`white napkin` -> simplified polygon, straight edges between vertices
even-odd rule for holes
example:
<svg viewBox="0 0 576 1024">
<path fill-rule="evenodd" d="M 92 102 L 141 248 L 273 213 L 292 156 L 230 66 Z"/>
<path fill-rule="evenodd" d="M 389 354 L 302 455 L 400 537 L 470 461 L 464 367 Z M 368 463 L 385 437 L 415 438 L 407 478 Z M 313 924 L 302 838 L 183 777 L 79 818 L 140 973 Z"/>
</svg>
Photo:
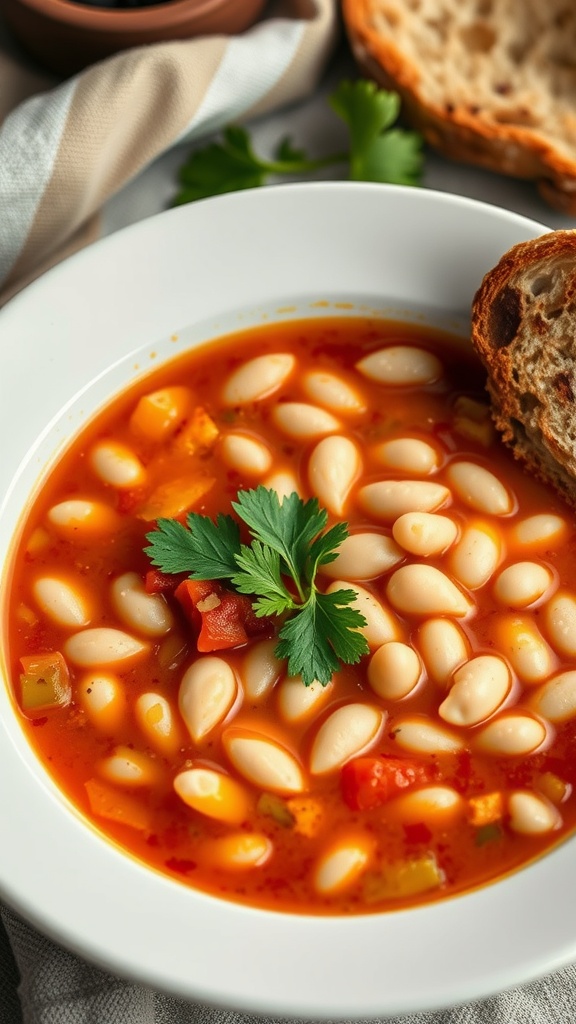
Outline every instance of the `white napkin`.
<svg viewBox="0 0 576 1024">
<path fill-rule="evenodd" d="M 234 37 L 214 36 L 139 47 L 102 61 L 60 84 L 31 68 L 0 23 L 0 303 L 48 267 L 100 234 L 98 211 L 112 195 L 170 147 L 209 135 L 230 121 L 247 121 L 311 94 L 321 76 L 338 34 L 337 0 L 275 0 L 264 19 L 243 34 Z"/>
</svg>

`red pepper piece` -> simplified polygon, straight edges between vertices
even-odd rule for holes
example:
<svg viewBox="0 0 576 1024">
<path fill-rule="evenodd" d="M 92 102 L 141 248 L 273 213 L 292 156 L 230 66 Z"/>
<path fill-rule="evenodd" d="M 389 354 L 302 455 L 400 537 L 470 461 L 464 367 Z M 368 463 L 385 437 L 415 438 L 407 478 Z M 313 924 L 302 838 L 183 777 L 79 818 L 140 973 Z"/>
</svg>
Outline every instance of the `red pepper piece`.
<svg viewBox="0 0 576 1024">
<path fill-rule="evenodd" d="M 404 790 L 418 784 L 422 785 L 431 781 L 427 767 L 414 760 L 392 756 L 382 755 L 377 757 L 362 757 L 351 760 L 344 765 L 341 772 L 341 790 L 344 801 L 351 810 L 370 810 L 380 806 Z"/>
<path fill-rule="evenodd" d="M 165 573 L 155 567 L 146 572 L 144 582 L 144 586 L 147 593 L 152 594 L 158 593 L 167 594 L 174 592 L 181 582 L 187 579 L 188 573 L 171 574 Z"/>
</svg>

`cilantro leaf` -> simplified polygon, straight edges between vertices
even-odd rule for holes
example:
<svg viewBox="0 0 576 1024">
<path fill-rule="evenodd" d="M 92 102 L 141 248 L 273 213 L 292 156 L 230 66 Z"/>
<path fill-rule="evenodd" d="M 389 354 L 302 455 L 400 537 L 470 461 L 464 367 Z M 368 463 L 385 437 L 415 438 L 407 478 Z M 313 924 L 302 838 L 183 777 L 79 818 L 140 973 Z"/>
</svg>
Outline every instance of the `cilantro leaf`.
<svg viewBox="0 0 576 1024">
<path fill-rule="evenodd" d="M 400 112 L 400 99 L 397 93 L 380 89 L 373 81 L 342 81 L 327 101 L 335 114 L 345 122 L 349 135 L 348 150 L 313 159 L 288 138 L 281 139 L 271 159 L 265 159 L 254 151 L 247 128 L 232 124 L 223 130 L 220 140 L 193 150 L 179 171 L 180 190 L 174 201 L 176 205 L 219 194 L 263 185 L 273 176 L 300 176 L 338 165 L 347 166 L 349 179 L 417 185 L 420 181 L 422 168 L 422 138 L 418 133 L 392 127 Z"/>
</svg>

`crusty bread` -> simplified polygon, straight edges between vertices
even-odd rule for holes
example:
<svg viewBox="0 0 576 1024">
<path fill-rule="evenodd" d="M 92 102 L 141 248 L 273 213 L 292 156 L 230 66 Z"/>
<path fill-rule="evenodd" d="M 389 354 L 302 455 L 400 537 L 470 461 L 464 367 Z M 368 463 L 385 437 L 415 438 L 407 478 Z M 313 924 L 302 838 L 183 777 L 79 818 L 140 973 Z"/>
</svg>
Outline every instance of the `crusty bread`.
<svg viewBox="0 0 576 1024">
<path fill-rule="evenodd" d="M 475 164 L 518 178 L 535 179 L 546 202 L 567 214 L 576 215 L 576 5 L 573 0 L 343 0 L 342 13 L 353 53 L 362 70 L 384 87 L 395 89 L 401 97 L 405 119 L 422 133 L 428 142 L 450 158 Z"/>
<path fill-rule="evenodd" d="M 540 479 L 551 484 L 572 506 L 576 508 L 576 230 L 561 230 L 518 244 L 509 250 L 485 277 L 473 300 L 471 340 L 488 373 L 488 387 L 496 426 L 517 457 Z"/>
</svg>

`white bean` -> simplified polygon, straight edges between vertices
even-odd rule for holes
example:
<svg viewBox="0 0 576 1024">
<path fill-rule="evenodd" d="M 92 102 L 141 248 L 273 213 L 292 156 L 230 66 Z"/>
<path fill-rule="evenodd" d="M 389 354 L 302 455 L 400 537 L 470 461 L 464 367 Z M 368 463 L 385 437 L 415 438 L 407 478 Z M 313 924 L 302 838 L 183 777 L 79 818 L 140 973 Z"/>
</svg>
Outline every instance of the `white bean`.
<svg viewBox="0 0 576 1024">
<path fill-rule="evenodd" d="M 340 421 L 329 412 L 319 407 L 310 404 L 298 402 L 284 402 L 276 405 L 272 412 L 272 418 L 276 426 L 290 437 L 297 439 L 305 439 L 332 433 L 340 429 L 341 425 Z"/>
<path fill-rule="evenodd" d="M 503 714 L 491 721 L 478 732 L 475 737 L 475 746 L 482 751 L 497 756 L 508 756 L 512 757 L 527 755 L 535 750 L 543 743 L 546 737 L 546 727 L 541 721 L 525 713 L 517 711 Z"/>
<path fill-rule="evenodd" d="M 262 481 L 263 486 L 276 492 L 280 500 L 288 496 L 292 493 L 296 493 L 300 495 L 300 488 L 295 474 L 286 470 L 281 470 L 271 474 Z"/>
<path fill-rule="evenodd" d="M 263 866 L 271 857 L 274 849 L 272 841 L 265 835 L 260 833 L 239 831 L 235 833 L 213 839 L 209 843 L 206 850 L 207 859 L 211 867 L 227 871 L 248 871 Z"/>
<path fill-rule="evenodd" d="M 376 694 L 386 700 L 401 700 L 413 691 L 420 678 L 422 669 L 419 657 L 413 648 L 403 642 L 395 641 L 390 641 L 378 648 L 371 657 L 367 669 L 368 682 Z"/>
<path fill-rule="evenodd" d="M 434 447 L 421 439 L 409 437 L 403 437 L 386 441 L 379 444 L 372 450 L 376 459 L 382 464 L 401 473 L 412 473 L 420 475 L 427 475 L 439 466 L 439 455 Z"/>
<path fill-rule="evenodd" d="M 245 362 L 227 378 L 223 391 L 223 401 L 230 406 L 242 405 L 257 401 L 267 397 L 283 385 L 294 370 L 296 363 L 294 355 L 287 353 L 268 353 Z"/>
<path fill-rule="evenodd" d="M 360 360 L 356 365 L 357 369 L 366 376 L 380 383 L 391 386 L 414 386 L 433 382 L 442 376 L 442 365 L 439 359 L 432 353 L 419 347 L 406 345 L 392 345 L 374 352 Z"/>
<path fill-rule="evenodd" d="M 173 756 L 178 750 L 182 744 L 182 736 L 176 723 L 170 703 L 163 695 L 153 692 L 147 692 L 140 695 L 137 699 L 134 706 L 135 716 L 139 726 L 151 745 L 162 755 Z"/>
<path fill-rule="evenodd" d="M 470 726 L 478 724 L 491 716 L 502 704 L 510 690 L 511 680 L 509 668 L 503 659 L 495 655 L 478 655 L 457 669 L 453 677 L 454 682 L 447 696 L 438 709 L 440 716 L 450 724 L 458 726 Z"/>
<path fill-rule="evenodd" d="M 277 639 L 265 639 L 251 645 L 242 663 L 240 670 L 240 675 L 246 699 L 253 701 L 258 700 L 266 696 L 280 677 L 284 664 L 276 658 L 274 652 L 277 645 Z"/>
<path fill-rule="evenodd" d="M 540 835 L 554 830 L 561 825 L 561 816 L 557 809 L 551 803 L 540 796 L 528 791 L 515 791 L 508 797 L 509 824 L 512 830 L 518 833 L 528 835 Z"/>
<path fill-rule="evenodd" d="M 338 555 L 333 561 L 321 567 L 322 574 L 332 578 L 356 580 L 366 580 L 375 579 L 397 565 L 404 559 L 405 555 L 391 537 L 381 533 L 363 531 L 349 535 L 338 548 Z"/>
<path fill-rule="evenodd" d="M 306 373 L 302 379 L 302 385 L 308 397 L 315 403 L 329 408 L 334 412 L 344 414 L 355 414 L 365 412 L 366 406 L 362 396 L 351 383 L 347 381 L 340 376 L 324 370 L 314 370 Z"/>
<path fill-rule="evenodd" d="M 542 681 L 554 670 L 555 662 L 552 652 L 538 630 L 533 620 L 528 616 L 510 614 L 501 616 L 496 622 L 494 629 L 498 649 L 509 661 L 522 682 L 529 685 Z"/>
<path fill-rule="evenodd" d="M 321 854 L 312 870 L 312 881 L 315 889 L 321 895 L 334 895 L 348 889 L 355 883 L 371 861 L 374 850 L 374 839 L 365 833 L 359 832 L 340 837 L 332 842 Z"/>
<path fill-rule="evenodd" d="M 494 595 L 501 604 L 514 608 L 524 608 L 541 598 L 552 582 L 552 575 L 549 569 L 542 564 L 530 561 L 522 561 L 511 564 L 501 571 L 494 585 Z"/>
<path fill-rule="evenodd" d="M 568 525 L 566 521 L 557 515 L 549 513 L 540 513 L 526 518 L 515 524 L 511 529 L 510 536 L 512 541 L 525 547 L 542 549 L 556 546 L 562 542 L 568 531 Z"/>
<path fill-rule="evenodd" d="M 81 677 L 76 686 L 77 698 L 83 709 L 94 725 L 101 730 L 109 734 L 114 734 L 125 718 L 127 713 L 127 704 L 124 691 L 119 679 L 115 676 L 101 673 L 87 673 Z"/>
<path fill-rule="evenodd" d="M 576 670 L 570 669 L 559 673 L 545 682 L 536 690 L 531 698 L 530 704 L 536 712 L 553 723 L 560 723 L 576 717 Z"/>
<path fill-rule="evenodd" d="M 320 440 L 311 453 L 308 468 L 308 477 L 312 492 L 319 500 L 321 505 L 337 516 L 342 516 L 352 486 L 362 470 L 362 461 L 356 444 L 345 436 L 333 435 Z"/>
<path fill-rule="evenodd" d="M 267 473 L 272 464 L 272 454 L 270 450 L 261 440 L 241 433 L 229 432 L 222 437 L 220 444 L 220 451 L 224 462 L 231 468 L 241 473 L 254 477 L 259 477 Z"/>
<path fill-rule="evenodd" d="M 36 578 L 32 586 L 32 592 L 37 604 L 47 617 L 60 626 L 71 628 L 76 628 L 89 625 L 93 612 L 88 596 L 76 581 L 72 584 L 63 578 L 50 576 Z"/>
<path fill-rule="evenodd" d="M 471 523 L 464 528 L 460 538 L 450 553 L 447 564 L 450 571 L 459 583 L 471 590 L 479 589 L 486 584 L 493 574 L 497 567 L 500 559 L 501 547 L 498 533 L 487 523 Z"/>
<path fill-rule="evenodd" d="M 65 500 L 51 507 L 47 514 L 48 523 L 68 539 L 82 542 L 88 538 L 111 534 L 117 529 L 119 522 L 119 517 L 115 511 L 105 503 L 84 498 Z"/>
<path fill-rule="evenodd" d="M 387 715 L 380 709 L 370 705 L 359 703 L 350 703 L 341 706 L 330 713 L 329 717 L 322 723 L 314 739 L 310 755 L 310 769 L 313 774 L 323 774 L 337 770 L 350 759 L 363 753 L 372 747 L 381 734 Z"/>
<path fill-rule="evenodd" d="M 366 624 L 357 630 L 363 634 L 371 648 L 378 647 L 390 640 L 400 639 L 400 627 L 394 615 L 377 600 L 371 592 L 358 584 L 354 584 L 341 580 L 337 580 L 330 584 L 325 592 L 330 594 L 340 590 L 351 590 L 356 594 L 356 598 L 349 606 L 358 610 L 366 620 Z"/>
<path fill-rule="evenodd" d="M 365 485 L 359 492 L 359 502 L 364 511 L 375 518 L 392 524 L 400 516 L 410 512 L 431 512 L 437 509 L 447 501 L 450 496 L 449 490 L 442 485 L 431 481 L 409 480 L 384 480 Z"/>
<path fill-rule="evenodd" d="M 410 564 L 399 568 L 393 574 L 387 586 L 386 593 L 389 601 L 396 610 L 402 613 L 420 616 L 436 616 L 444 614 L 460 617 L 467 615 L 471 607 L 470 602 L 461 590 L 440 570 L 428 564 Z"/>
<path fill-rule="evenodd" d="M 300 793 L 305 789 L 305 778 L 300 764 L 294 755 L 269 737 L 233 728 L 225 731 L 222 738 L 227 755 L 238 772 L 251 783 L 264 789 L 281 794 Z"/>
<path fill-rule="evenodd" d="M 64 654 L 73 663 L 79 666 L 88 668 L 100 666 L 109 666 L 120 663 L 126 664 L 142 657 L 148 653 L 149 645 L 120 630 L 106 627 L 94 627 L 83 630 L 71 636 L 64 644 Z"/>
<path fill-rule="evenodd" d="M 387 806 L 387 814 L 406 823 L 436 823 L 441 824 L 463 814 L 464 810 L 464 800 L 452 787 L 441 785 L 428 785 L 408 792 L 392 800 Z"/>
<path fill-rule="evenodd" d="M 464 748 L 464 743 L 461 737 L 438 724 L 421 715 L 414 715 L 395 718 L 392 728 L 394 740 L 402 749 L 419 754 L 437 754 L 458 752 Z"/>
<path fill-rule="evenodd" d="M 442 618 L 432 618 L 425 621 L 418 630 L 417 643 L 429 677 L 437 684 L 444 687 L 448 684 L 455 670 L 468 659 L 470 649 L 467 639 L 457 624 L 448 619 Z"/>
<path fill-rule="evenodd" d="M 566 592 L 558 592 L 544 607 L 544 621 L 549 640 L 557 653 L 568 658 L 576 658 L 576 596 Z"/>
<path fill-rule="evenodd" d="M 395 540 L 400 546 L 410 553 L 420 557 L 426 557 L 442 553 L 455 541 L 458 534 L 458 529 L 454 521 L 445 516 L 427 512 L 407 512 L 397 518 L 392 527 L 392 533 Z"/>
<path fill-rule="evenodd" d="M 500 516 L 508 514 L 512 511 L 514 502 L 511 495 L 503 483 L 490 471 L 477 463 L 463 460 L 451 463 L 446 472 L 450 486 L 467 506 L 481 513 Z"/>
<path fill-rule="evenodd" d="M 112 603 L 118 616 L 126 626 L 146 636 L 157 637 L 163 636 L 171 630 L 174 624 L 174 617 L 162 594 L 151 594 L 146 592 L 143 581 L 136 572 L 127 572 L 118 577 L 112 582 L 110 590 Z"/>
<path fill-rule="evenodd" d="M 180 683 L 178 698 L 180 712 L 192 739 L 197 743 L 204 739 L 217 725 L 224 721 L 237 697 L 238 689 L 236 678 L 232 669 L 224 659 L 216 656 L 206 655 L 196 660 L 185 672 Z"/>
<path fill-rule="evenodd" d="M 211 768 L 202 766 L 185 770 L 176 775 L 173 783 L 175 792 L 188 806 L 210 818 L 232 825 L 240 825 L 248 819 L 253 808 L 253 801 L 244 786 L 224 773 Z"/>
<path fill-rule="evenodd" d="M 115 440 L 97 442 L 92 449 L 89 456 L 90 465 L 97 476 L 105 483 L 120 489 L 129 489 L 141 487 L 144 483 L 146 478 L 145 469 L 135 453 L 128 447 Z"/>
<path fill-rule="evenodd" d="M 101 760 L 98 765 L 99 774 L 111 782 L 132 787 L 143 787 L 152 785 L 156 782 L 158 775 L 158 768 L 154 760 L 147 755 L 130 747 L 121 745 L 115 748 L 113 754 Z"/>
<path fill-rule="evenodd" d="M 331 680 L 325 687 L 316 681 L 309 686 L 305 686 L 300 676 L 284 678 L 278 686 L 278 708 L 285 721 L 291 723 L 302 721 L 320 709 L 334 687 Z"/>
</svg>

